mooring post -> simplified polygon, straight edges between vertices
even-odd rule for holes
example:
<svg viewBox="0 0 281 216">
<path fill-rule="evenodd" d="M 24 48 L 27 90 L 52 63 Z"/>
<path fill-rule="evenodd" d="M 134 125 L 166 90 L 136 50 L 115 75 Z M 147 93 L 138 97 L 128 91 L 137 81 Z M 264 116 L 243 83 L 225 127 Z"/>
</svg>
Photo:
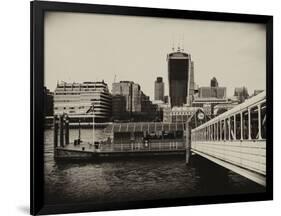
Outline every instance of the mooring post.
<svg viewBox="0 0 281 216">
<path fill-rule="evenodd" d="M 60 128 L 59 126 L 60 132 L 60 146 L 63 147 L 64 147 L 64 122 L 63 115 L 60 115 L 59 118 L 59 122 Z"/>
<path fill-rule="evenodd" d="M 191 131 L 189 126 L 189 122 L 187 122 L 186 125 L 186 164 L 189 164 L 191 151 L 191 133 L 190 135 Z"/>
<path fill-rule="evenodd" d="M 69 119 L 68 115 L 65 115 L 65 145 L 68 145 L 69 143 Z"/>
<path fill-rule="evenodd" d="M 78 143 L 76 144 L 80 145 L 81 139 L 81 130 L 80 119 L 79 117 L 79 122 L 78 135 L 78 142 L 77 140 Z M 93 126 L 94 128 L 94 125 Z M 94 135 L 93 134 L 93 136 L 94 136 Z M 93 144 L 94 144 L 94 143 L 93 142 Z"/>
<path fill-rule="evenodd" d="M 57 117 L 55 114 L 53 118 L 54 133 L 54 150 L 57 148 L 58 144 L 58 124 Z"/>
</svg>

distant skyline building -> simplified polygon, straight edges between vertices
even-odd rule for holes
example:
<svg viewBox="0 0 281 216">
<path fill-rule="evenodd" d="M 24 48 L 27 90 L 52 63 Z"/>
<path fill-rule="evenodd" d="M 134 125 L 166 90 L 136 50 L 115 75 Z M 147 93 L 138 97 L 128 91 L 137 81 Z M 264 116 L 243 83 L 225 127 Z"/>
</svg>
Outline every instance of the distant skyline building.
<svg viewBox="0 0 281 216">
<path fill-rule="evenodd" d="M 213 87 L 218 87 L 219 86 L 218 83 L 217 79 L 214 77 L 213 77 L 210 82 L 210 86 Z"/>
<path fill-rule="evenodd" d="M 154 100 L 157 100 L 155 101 L 159 100 L 164 101 L 164 85 L 163 78 L 161 77 L 157 77 L 156 81 L 154 83 Z"/>
<path fill-rule="evenodd" d="M 169 102 L 171 107 L 175 106 L 180 107 L 184 105 L 189 105 L 191 101 L 191 97 L 194 93 L 194 65 L 191 59 L 191 55 L 184 53 L 179 47 L 178 50 L 167 55 L 168 71 L 169 94 Z"/>
<path fill-rule="evenodd" d="M 95 121 L 98 122 L 108 121 L 111 115 L 111 108 L 112 98 L 109 92 L 107 84 L 103 81 L 99 82 L 94 82 L 72 83 L 68 83 L 64 82 L 58 83 L 56 88 L 54 92 L 54 115 L 68 114 L 70 116 L 78 116 L 80 117 L 92 115 L 92 107 L 94 107 Z"/>
<path fill-rule="evenodd" d="M 141 90 L 140 85 L 131 81 L 119 81 L 121 82 L 116 82 L 112 84 L 112 89 L 113 101 L 112 105 L 113 115 L 113 119 L 118 119 L 119 117 L 123 119 L 127 116 L 128 117 L 135 120 L 138 119 L 149 120 L 153 120 L 156 114 L 157 109 L 157 105 L 152 104 L 149 97 L 144 94 Z M 122 115 L 125 110 L 126 114 Z M 125 109 L 123 108 L 125 105 Z"/>
<path fill-rule="evenodd" d="M 141 112 L 141 94 L 140 85 L 135 83 L 131 81 L 119 81 L 121 82 L 116 82 L 112 84 L 112 95 L 121 95 L 125 97 L 126 105 L 126 111 L 130 113 L 135 112 Z"/>
<path fill-rule="evenodd" d="M 226 98 L 226 87 L 200 87 L 199 90 L 199 97 L 202 98 L 218 98 L 222 99 Z"/>
<path fill-rule="evenodd" d="M 210 116 L 215 114 L 214 111 L 214 107 L 217 105 L 226 105 L 232 102 L 227 99 L 226 92 L 226 87 L 220 87 L 216 78 L 214 76 L 210 81 L 210 86 L 207 86 L 199 87 L 198 92 L 192 103 L 192 106 L 197 107 L 202 107 L 204 110 L 205 114 Z"/>
<path fill-rule="evenodd" d="M 246 99 L 248 99 L 249 96 L 248 91 L 246 87 L 239 87 L 235 88 L 234 92 L 234 96 L 238 99 L 239 103 L 243 103 Z"/>
<path fill-rule="evenodd" d="M 112 96 L 112 120 L 127 119 L 129 118 L 129 114 L 126 109 L 126 100 L 125 96 L 117 94 Z"/>
<path fill-rule="evenodd" d="M 214 77 L 213 77 L 210 82 L 210 86 L 206 87 L 200 87 L 199 90 L 199 98 L 208 98 L 225 99 L 226 97 L 226 87 L 219 87 L 217 79 Z"/>
</svg>

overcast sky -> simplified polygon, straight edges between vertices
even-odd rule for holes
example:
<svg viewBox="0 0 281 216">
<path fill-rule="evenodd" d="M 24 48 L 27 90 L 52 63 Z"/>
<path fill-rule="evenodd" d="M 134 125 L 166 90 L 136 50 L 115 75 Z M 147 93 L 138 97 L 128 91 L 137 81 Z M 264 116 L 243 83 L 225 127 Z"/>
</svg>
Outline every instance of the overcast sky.
<svg viewBox="0 0 281 216">
<path fill-rule="evenodd" d="M 161 18 L 104 15 L 56 12 L 48 12 L 45 17 L 45 85 L 53 91 L 56 86 L 57 81 L 75 82 L 94 81 L 99 81 L 103 80 L 108 83 L 110 91 L 116 74 L 116 81 L 129 80 L 140 84 L 144 93 L 154 99 L 154 82 L 157 76 L 162 76 L 165 83 L 165 95 L 168 92 L 166 55 L 172 51 L 173 42 L 176 48 L 179 43 L 190 56 L 194 62 L 194 69 L 195 82 L 200 86 L 209 86 L 211 77 L 216 77 L 220 86 L 227 86 L 227 95 L 232 97 L 235 87 L 246 86 L 250 94 L 256 89 L 265 89 L 266 65 L 266 34 L 264 25 L 229 22 L 205 21 Z"/>
</svg>

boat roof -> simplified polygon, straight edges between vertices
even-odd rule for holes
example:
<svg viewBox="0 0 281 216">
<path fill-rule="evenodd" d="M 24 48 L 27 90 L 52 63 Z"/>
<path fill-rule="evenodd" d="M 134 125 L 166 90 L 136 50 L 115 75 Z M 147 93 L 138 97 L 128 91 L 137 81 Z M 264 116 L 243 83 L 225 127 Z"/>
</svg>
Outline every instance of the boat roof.
<svg viewBox="0 0 281 216">
<path fill-rule="evenodd" d="M 185 129 L 184 124 L 186 123 L 175 123 L 157 122 L 131 122 L 127 123 L 114 123 L 107 126 L 104 130 L 104 132 L 118 133 L 119 132 L 145 132 L 143 131 L 151 132 L 164 131 L 168 131 L 172 132 L 173 131 L 182 131 Z"/>
</svg>

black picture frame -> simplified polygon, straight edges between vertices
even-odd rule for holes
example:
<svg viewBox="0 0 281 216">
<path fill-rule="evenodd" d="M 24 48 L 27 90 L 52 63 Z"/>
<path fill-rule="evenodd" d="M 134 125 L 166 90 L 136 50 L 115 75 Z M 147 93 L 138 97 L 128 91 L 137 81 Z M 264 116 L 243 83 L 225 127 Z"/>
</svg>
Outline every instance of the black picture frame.
<svg viewBox="0 0 281 216">
<path fill-rule="evenodd" d="M 163 9 L 103 5 L 57 2 L 33 1 L 30 6 L 31 36 L 30 41 L 31 61 L 30 63 L 31 73 L 30 77 L 31 87 L 30 121 L 31 125 L 30 135 L 31 139 L 30 148 L 31 155 L 30 160 L 31 179 L 30 186 L 30 214 L 34 215 L 41 214 L 52 214 L 111 210 L 130 209 L 192 205 L 220 203 L 241 202 L 268 200 L 273 200 L 273 16 L 226 13 Z M 140 201 L 121 203 L 113 203 L 101 205 L 96 205 L 91 203 L 64 205 L 44 205 L 44 160 L 43 156 L 44 132 L 43 99 L 44 77 L 44 15 L 46 11 L 67 12 L 91 13 L 120 15 L 127 15 L 151 17 L 157 17 L 204 20 L 229 21 L 252 23 L 261 23 L 266 25 L 266 74 L 267 122 L 267 133 L 268 135 L 266 148 L 267 180 L 266 192 L 261 193 L 238 195 L 225 195 L 206 197 L 196 197 L 182 198 L 167 200 Z"/>
</svg>

